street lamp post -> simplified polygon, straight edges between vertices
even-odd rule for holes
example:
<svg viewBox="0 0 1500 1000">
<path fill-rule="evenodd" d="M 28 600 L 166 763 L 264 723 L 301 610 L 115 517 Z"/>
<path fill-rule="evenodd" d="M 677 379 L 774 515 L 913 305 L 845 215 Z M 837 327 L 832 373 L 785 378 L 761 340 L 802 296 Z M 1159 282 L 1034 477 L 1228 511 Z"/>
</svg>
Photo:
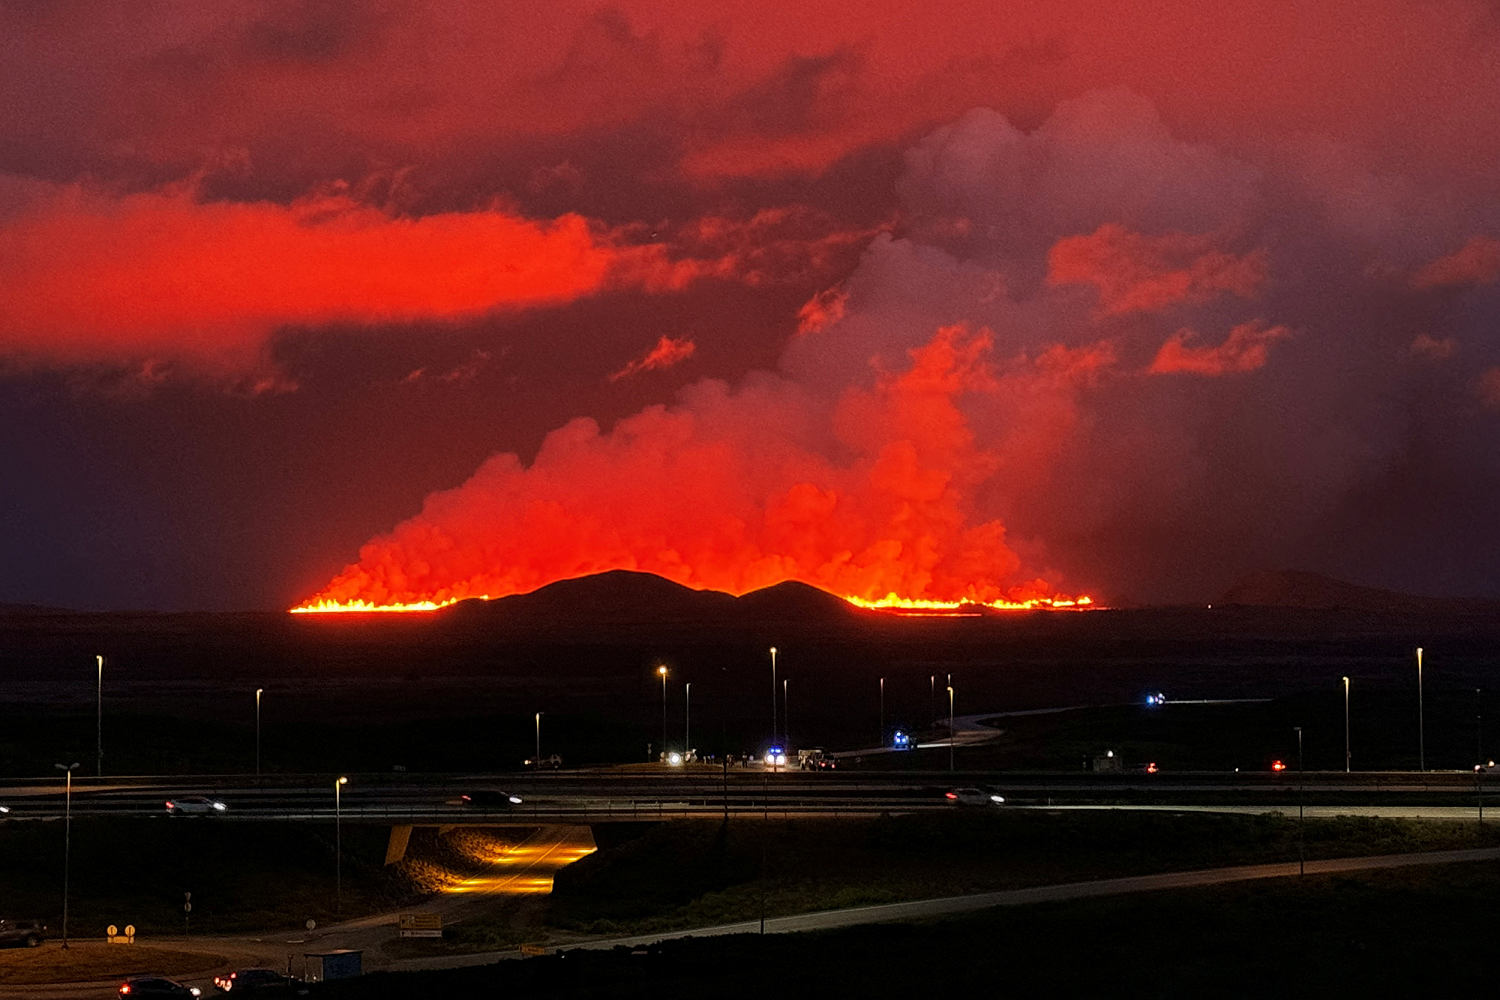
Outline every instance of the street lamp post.
<svg viewBox="0 0 1500 1000">
<path fill-rule="evenodd" d="M 777 742 L 777 703 L 776 666 L 777 648 L 773 645 L 770 649 L 772 690 L 772 704 L 773 712 L 772 716 L 771 743 L 774 747 Z"/>
<path fill-rule="evenodd" d="M 334 783 L 336 810 L 336 914 L 342 914 L 341 850 L 341 787 L 348 783 L 347 776 L 340 776 Z"/>
<path fill-rule="evenodd" d="M 782 682 L 782 699 L 783 703 L 782 722 L 786 743 L 790 744 L 790 727 L 789 704 L 789 696 L 788 691 L 789 679 L 783 677 Z M 790 746 L 783 746 L 784 751 L 789 752 Z"/>
<path fill-rule="evenodd" d="M 65 798 L 65 852 L 62 924 L 62 946 L 65 950 L 69 948 L 68 935 L 68 913 L 70 866 L 71 802 L 71 773 L 80 766 L 77 761 L 70 765 L 54 764 L 56 768 L 65 772 L 66 779 Z"/>
<path fill-rule="evenodd" d="M 102 776 L 102 673 L 104 659 L 102 655 L 95 655 L 98 669 L 96 703 L 97 767 L 96 771 L 97 775 Z"/>
<path fill-rule="evenodd" d="M 884 746 L 885 742 L 885 677 L 879 679 L 880 710 L 879 723 L 879 738 L 877 746 Z"/>
<path fill-rule="evenodd" d="M 255 692 L 256 718 L 256 777 L 261 776 L 261 702 L 264 688 L 257 688 Z"/>
<path fill-rule="evenodd" d="M 541 766 L 540 741 L 540 721 L 543 713 L 539 711 L 535 713 L 535 754 L 533 760 L 534 766 L 539 770 Z"/>
<path fill-rule="evenodd" d="M 930 691 L 929 714 L 929 719 L 936 722 L 935 681 L 935 674 L 930 674 Z"/>
<path fill-rule="evenodd" d="M 1347 675 L 1342 677 L 1345 708 L 1345 745 L 1346 773 L 1350 773 L 1351 767 L 1350 734 L 1350 679 Z"/>
<path fill-rule="evenodd" d="M 951 683 L 947 687 L 947 691 L 949 699 L 949 722 L 948 733 L 949 755 L 949 770 L 954 771 L 954 689 Z"/>
<path fill-rule="evenodd" d="M 1298 745 L 1298 800 L 1299 812 L 1298 835 L 1299 859 L 1299 875 L 1305 874 L 1304 808 L 1303 793 L 1304 772 L 1303 761 L 1303 729 L 1300 725 L 1295 728 Z"/>
<path fill-rule="evenodd" d="M 1423 702 L 1422 672 L 1423 654 L 1423 648 L 1418 647 L 1416 651 L 1418 683 L 1419 687 L 1419 770 L 1425 772 L 1425 714 Z"/>
<path fill-rule="evenodd" d="M 685 686 L 685 716 L 684 749 L 683 759 L 685 764 L 692 750 L 690 735 L 691 709 L 691 682 L 687 682 Z"/>
<path fill-rule="evenodd" d="M 657 671 L 662 681 L 662 726 L 661 759 L 666 760 L 667 742 L 667 683 L 668 669 L 665 665 L 659 665 Z"/>
</svg>

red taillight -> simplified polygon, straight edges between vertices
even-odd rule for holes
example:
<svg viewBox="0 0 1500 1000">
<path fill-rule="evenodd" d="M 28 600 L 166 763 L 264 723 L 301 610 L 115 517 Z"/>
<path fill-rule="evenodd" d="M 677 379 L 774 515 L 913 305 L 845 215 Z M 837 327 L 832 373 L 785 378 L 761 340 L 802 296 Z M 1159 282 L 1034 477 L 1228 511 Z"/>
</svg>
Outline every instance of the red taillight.
<svg viewBox="0 0 1500 1000">
<path fill-rule="evenodd" d="M 131 987 L 128 983 L 122 985 L 119 989 L 119 995 L 124 996 L 131 992 Z"/>
<path fill-rule="evenodd" d="M 165 802 L 165 807 L 170 810 L 176 808 L 173 802 L 169 800 Z"/>
<path fill-rule="evenodd" d="M 462 801 L 468 802 L 472 801 L 470 795 L 465 794 L 461 796 Z"/>
<path fill-rule="evenodd" d="M 951 800 L 955 800 L 957 797 L 956 793 L 950 792 L 945 793 L 945 798 Z"/>
</svg>

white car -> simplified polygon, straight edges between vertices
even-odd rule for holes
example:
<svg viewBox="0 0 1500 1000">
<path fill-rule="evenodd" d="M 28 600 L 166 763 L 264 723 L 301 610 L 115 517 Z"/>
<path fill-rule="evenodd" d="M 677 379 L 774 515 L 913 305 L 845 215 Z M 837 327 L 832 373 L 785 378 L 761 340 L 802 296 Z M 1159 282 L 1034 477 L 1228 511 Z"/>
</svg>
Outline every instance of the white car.
<svg viewBox="0 0 1500 1000">
<path fill-rule="evenodd" d="M 945 798 L 949 803 L 959 806 L 976 806 L 980 807 L 1003 804 L 1005 800 L 1003 796 L 979 788 L 965 787 L 948 790 L 945 794 Z"/>
<path fill-rule="evenodd" d="M 165 806 L 168 813 L 173 815 L 184 814 L 193 814 L 216 815 L 224 813 L 228 808 L 223 801 L 205 796 L 181 797 L 166 801 Z"/>
</svg>

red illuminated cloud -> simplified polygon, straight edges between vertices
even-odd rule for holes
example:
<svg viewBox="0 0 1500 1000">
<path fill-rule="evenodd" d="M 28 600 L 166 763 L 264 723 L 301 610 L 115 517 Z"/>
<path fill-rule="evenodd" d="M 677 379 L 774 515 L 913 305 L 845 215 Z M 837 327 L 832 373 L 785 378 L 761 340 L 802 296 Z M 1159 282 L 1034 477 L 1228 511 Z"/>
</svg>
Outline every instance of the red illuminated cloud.
<svg viewBox="0 0 1500 1000">
<path fill-rule="evenodd" d="M 1105 224 L 1090 234 L 1067 237 L 1054 244 L 1048 255 L 1048 284 L 1092 284 L 1098 291 L 1100 311 L 1106 315 L 1139 311 L 1150 312 L 1181 303 L 1203 302 L 1225 292 L 1249 298 L 1264 280 L 1266 264 L 1265 252 L 1238 256 L 1211 249 L 1209 237 L 1170 232 L 1156 237 L 1132 232 L 1117 224 Z"/>
<path fill-rule="evenodd" d="M 643 372 L 667 368 L 675 365 L 692 356 L 696 348 L 694 342 L 687 338 L 670 338 L 662 335 L 654 347 L 643 356 L 633 360 L 623 367 L 609 376 L 609 381 L 616 381 Z"/>
<path fill-rule="evenodd" d="M 1482 373 L 1479 380 L 1478 387 L 1481 400 L 1486 407 L 1493 409 L 1500 409 L 1500 366 L 1489 368 Z"/>
<path fill-rule="evenodd" d="M 1256 321 L 1235 326 L 1222 343 L 1213 347 L 1192 347 L 1187 343 L 1197 336 L 1189 330 L 1178 331 L 1162 345 L 1148 369 L 1151 374 L 1183 373 L 1212 376 L 1253 371 L 1262 367 L 1267 361 L 1270 345 L 1290 335 L 1290 330 L 1281 326 L 1266 327 L 1263 323 Z"/>
<path fill-rule="evenodd" d="M 204 201 L 185 189 L 118 196 L 77 185 L 45 188 L 0 224 L 0 284 L 8 290 L 0 319 L 0 355 L 59 363 L 172 359 L 210 370 L 240 371 L 254 364 L 277 329 L 292 326 L 391 324 L 422 320 L 459 321 L 494 311 L 557 305 L 610 289 L 633 288 L 672 293 L 707 277 L 755 285 L 821 276 L 869 235 L 868 231 L 838 231 L 831 219 L 797 208 L 763 210 L 745 220 L 710 215 L 679 227 L 669 248 L 641 225 L 608 230 L 573 213 L 545 221 L 527 219 L 501 208 L 411 216 L 392 215 L 341 192 L 307 197 L 293 203 Z M 692 348 L 676 344 L 640 361 L 643 370 L 681 361 Z"/>
<path fill-rule="evenodd" d="M 372 323 L 467 317 L 499 308 L 532 306 L 578 298 L 604 286 L 623 252 L 600 241 L 578 215 L 539 223 L 496 210 L 399 219 L 340 195 L 306 199 L 288 206 L 265 203 L 199 202 L 185 193 L 144 193 L 116 198 L 72 186 L 0 227 L 0 282 L 8 291 L 0 319 L 0 351 L 52 359 L 134 356 L 152 352 L 232 363 L 254 356 L 276 328 L 289 324 Z"/>
<path fill-rule="evenodd" d="M 1473 237 L 1461 248 L 1453 253 L 1435 260 L 1419 271 L 1412 281 L 1416 288 L 1430 288 L 1448 286 L 1486 284 L 1500 280 L 1500 240 L 1481 235 Z"/>
</svg>

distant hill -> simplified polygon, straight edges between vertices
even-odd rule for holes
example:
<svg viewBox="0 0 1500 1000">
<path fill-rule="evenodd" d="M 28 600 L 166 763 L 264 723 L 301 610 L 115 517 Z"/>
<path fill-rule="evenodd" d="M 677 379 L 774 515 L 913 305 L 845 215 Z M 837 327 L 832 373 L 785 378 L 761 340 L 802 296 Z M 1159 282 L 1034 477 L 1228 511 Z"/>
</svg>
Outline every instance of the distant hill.
<svg viewBox="0 0 1500 1000">
<path fill-rule="evenodd" d="M 475 615 L 512 622 L 538 625 L 591 622 L 655 624 L 717 618 L 731 611 L 736 598 L 720 592 L 694 590 L 653 574 L 618 570 L 553 583 L 528 593 L 484 601 L 465 601 L 448 610 L 459 615 Z"/>
<path fill-rule="evenodd" d="M 0 617 L 47 616 L 72 615 L 81 613 L 71 609 L 40 605 L 9 603 L 0 603 Z"/>
<path fill-rule="evenodd" d="M 1241 579 L 1219 599 L 1220 604 L 1309 609 L 1339 609 L 1392 614 L 1415 611 L 1449 610 L 1464 611 L 1500 611 L 1500 605 L 1495 602 L 1434 598 L 1357 585 L 1311 572 L 1282 570 L 1255 572 Z"/>
<path fill-rule="evenodd" d="M 529 593 L 490 600 L 460 602 L 443 612 L 458 619 L 490 622 L 524 628 L 560 629 L 592 625 L 669 625 L 673 624 L 740 625 L 761 622 L 845 622 L 864 613 L 840 598 L 803 583 L 785 582 L 737 597 L 720 591 L 692 589 L 647 572 L 610 571 L 553 583 Z"/>
<path fill-rule="evenodd" d="M 770 587 L 746 593 L 735 600 L 739 614 L 758 620 L 772 621 L 779 620 L 839 619 L 854 617 L 864 613 L 839 597 L 807 584 L 793 581 L 786 581 Z"/>
</svg>

